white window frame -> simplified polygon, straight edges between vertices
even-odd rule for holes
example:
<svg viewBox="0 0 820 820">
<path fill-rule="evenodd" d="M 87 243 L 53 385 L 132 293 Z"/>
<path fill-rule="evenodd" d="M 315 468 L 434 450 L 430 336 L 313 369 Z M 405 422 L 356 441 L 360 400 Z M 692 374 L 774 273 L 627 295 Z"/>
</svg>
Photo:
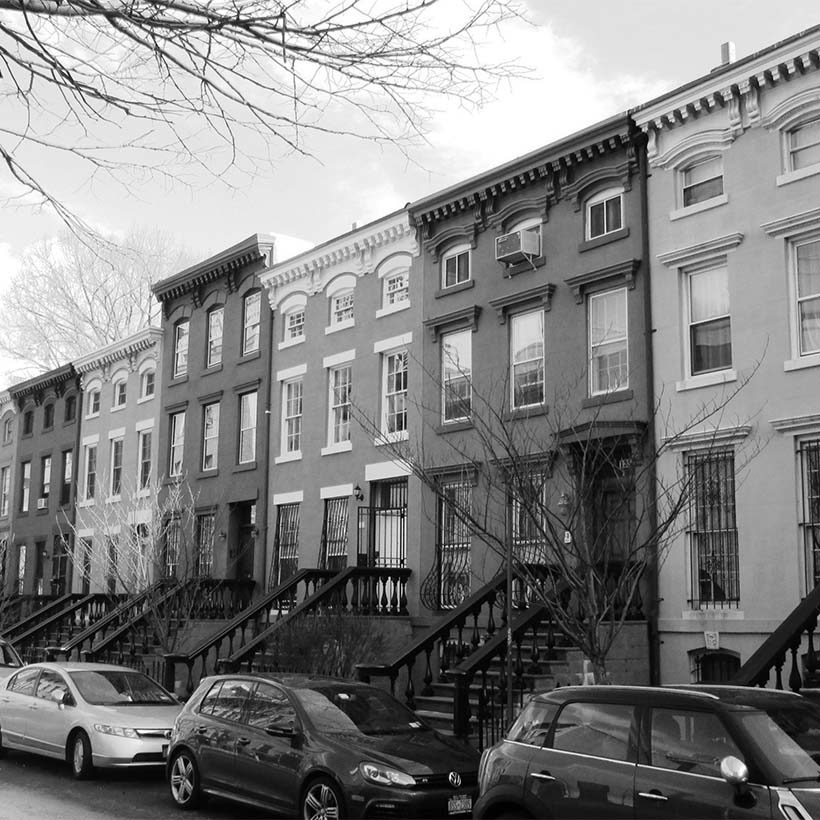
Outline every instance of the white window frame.
<svg viewBox="0 0 820 820">
<path fill-rule="evenodd" d="M 258 391 L 252 391 L 239 396 L 239 436 L 237 460 L 239 464 L 253 463 L 256 459 L 256 447 L 258 400 Z M 250 457 L 242 457 L 247 448 Z"/>
<path fill-rule="evenodd" d="M 85 502 L 92 503 L 96 496 L 97 491 L 98 457 L 98 443 L 89 443 L 84 446 L 83 473 L 83 498 Z"/>
<path fill-rule="evenodd" d="M 625 227 L 624 197 L 624 187 L 611 187 L 598 192 L 587 200 L 585 204 L 585 240 L 591 240 L 606 236 L 616 232 Z M 592 209 L 601 206 L 603 210 L 603 220 L 604 230 L 599 233 L 592 234 Z M 617 198 L 619 204 L 618 211 L 618 225 L 612 227 L 609 223 L 607 203 Z"/>
<path fill-rule="evenodd" d="M 108 495 L 109 499 L 116 499 L 120 497 L 122 492 L 123 460 L 124 439 L 121 437 L 116 437 L 109 440 L 109 482 Z"/>
<path fill-rule="evenodd" d="M 278 307 L 281 317 L 281 339 L 278 345 L 279 350 L 303 343 L 305 339 L 306 318 L 307 310 L 307 295 L 302 291 L 288 295 L 282 299 Z M 296 319 L 301 315 L 301 322 Z"/>
<path fill-rule="evenodd" d="M 734 350 L 732 350 L 732 360 L 725 366 L 694 372 L 692 350 L 692 329 L 695 324 L 702 326 L 729 317 L 730 343 L 732 338 L 731 321 L 731 299 L 729 295 L 729 308 L 728 313 L 720 313 L 695 322 L 692 318 L 692 281 L 693 277 L 713 271 L 721 270 L 725 271 L 727 292 L 729 288 L 729 274 L 728 265 L 725 259 L 721 259 L 682 269 L 684 293 L 685 327 L 684 349 L 686 372 L 686 379 L 697 380 L 705 378 L 711 380 L 716 374 L 733 373 Z"/>
<path fill-rule="evenodd" d="M 113 384 L 113 397 L 112 410 L 118 410 L 125 407 L 127 402 L 127 377 L 123 376 L 115 380 Z"/>
<path fill-rule="evenodd" d="M 799 278 L 798 255 L 799 249 L 809 245 L 816 244 L 820 253 L 820 235 L 814 234 L 810 236 L 797 238 L 789 243 L 790 265 L 791 270 L 790 281 L 791 305 L 790 309 L 792 320 L 792 341 L 793 359 L 797 362 L 803 362 L 820 363 L 820 339 L 814 349 L 804 349 L 803 342 L 803 328 L 801 318 L 801 305 L 811 302 L 820 300 L 820 290 L 814 293 L 801 295 L 799 289 Z"/>
<path fill-rule="evenodd" d="M 702 207 L 725 196 L 725 171 L 722 153 L 712 153 L 705 156 L 699 156 L 681 165 L 677 170 L 679 193 L 679 208 L 688 210 Z M 687 191 L 717 179 L 721 180 L 720 192 L 687 204 L 686 199 Z M 699 182 L 687 183 L 687 177 L 694 169 L 716 161 L 720 166 L 720 174 L 704 179 Z"/>
<path fill-rule="evenodd" d="M 0 468 L 0 517 L 5 517 L 9 515 L 10 497 L 10 485 L 11 467 L 7 465 Z"/>
<path fill-rule="evenodd" d="M 13 426 L 14 418 L 10 417 L 4 420 L 3 427 L 3 443 L 8 444 L 12 441 L 13 437 Z"/>
<path fill-rule="evenodd" d="M 212 402 L 203 405 L 202 414 L 202 447 L 201 468 L 202 472 L 218 470 L 219 431 L 220 415 L 220 402 Z"/>
<path fill-rule="evenodd" d="M 281 381 L 282 399 L 281 403 L 282 411 L 280 443 L 280 456 L 277 461 L 298 459 L 302 457 L 302 425 L 304 409 L 304 381 L 302 376 Z"/>
<path fill-rule="evenodd" d="M 86 418 L 91 418 L 99 416 L 101 401 L 101 390 L 99 386 L 95 385 L 89 387 L 87 390 L 88 404 L 86 412 Z"/>
<path fill-rule="evenodd" d="M 153 467 L 153 455 L 152 451 L 153 441 L 153 427 L 138 431 L 137 468 L 137 486 L 138 492 L 148 491 L 150 489 Z"/>
<path fill-rule="evenodd" d="M 354 322 L 355 298 L 355 288 L 349 288 L 336 293 L 331 297 L 330 314 L 330 327 L 348 326 Z"/>
<path fill-rule="evenodd" d="M 405 305 L 405 303 L 409 303 L 409 269 L 398 271 L 385 276 L 383 282 L 383 293 L 382 308 L 396 310 Z"/>
<path fill-rule="evenodd" d="M 173 378 L 180 378 L 188 374 L 189 345 L 190 333 L 190 321 L 186 319 L 180 321 L 174 326 L 173 373 Z"/>
<path fill-rule="evenodd" d="M 595 293 L 590 293 L 587 298 L 587 338 L 588 384 L 590 396 L 605 395 L 614 391 L 626 390 L 629 386 L 629 344 L 628 321 L 628 297 L 627 288 L 618 288 Z M 600 301 L 611 300 L 617 296 L 622 303 L 617 306 L 618 311 L 623 313 L 623 333 L 607 338 L 609 331 L 605 331 L 603 340 L 597 343 L 593 338 L 593 306 Z M 603 351 L 607 356 L 612 347 L 618 352 L 623 351 L 625 363 L 617 369 L 624 371 L 624 377 L 613 386 L 600 387 L 596 375 L 599 371 L 595 364 Z"/>
<path fill-rule="evenodd" d="M 409 436 L 408 419 L 409 352 L 406 348 L 382 352 L 381 369 L 382 373 L 381 388 L 381 438 L 385 441 L 394 441 L 407 440 Z M 403 368 L 391 370 L 390 365 L 391 361 L 403 359 Z M 391 403 L 392 399 L 404 406 L 399 412 L 391 412 Z M 403 373 L 403 386 L 396 387 L 397 382 L 394 378 L 391 389 L 391 376 L 396 377 Z M 390 422 L 394 418 L 398 420 L 403 419 L 403 423 L 397 425 Z"/>
<path fill-rule="evenodd" d="M 156 387 L 156 370 L 152 366 L 143 370 L 140 374 L 140 399 L 147 399 L 151 398 L 155 395 Z"/>
<path fill-rule="evenodd" d="M 245 295 L 243 299 L 243 323 L 242 356 L 246 356 L 259 350 L 261 337 L 262 297 L 262 292 L 258 290 Z"/>
<path fill-rule="evenodd" d="M 328 403 L 327 444 L 329 448 L 348 446 L 351 440 L 351 420 L 353 373 L 352 363 L 348 362 L 328 369 Z"/>
<path fill-rule="evenodd" d="M 32 463 L 30 460 L 21 463 L 21 499 L 20 512 L 28 512 L 30 508 L 31 490 Z"/>
<path fill-rule="evenodd" d="M 795 154 L 799 151 L 820 146 L 820 113 L 815 112 L 801 118 L 796 122 L 788 127 L 784 132 L 785 173 L 804 174 L 810 169 L 814 169 L 820 166 L 820 158 L 815 162 L 797 168 L 794 162 Z M 794 135 L 799 131 L 810 127 L 817 128 L 816 140 L 799 148 L 794 147 Z"/>
<path fill-rule="evenodd" d="M 224 306 L 215 306 L 208 311 L 207 316 L 207 338 L 206 367 L 211 368 L 221 364 L 223 356 L 224 334 Z"/>
<path fill-rule="evenodd" d="M 450 424 L 468 421 L 472 415 L 472 330 L 468 328 L 442 333 L 440 337 L 441 353 L 441 418 L 442 424 Z M 447 417 L 447 394 L 450 383 L 465 377 L 467 381 L 467 396 L 465 400 L 468 408 L 468 413 L 459 416 Z M 453 362 L 447 351 L 447 340 L 458 336 L 466 340 L 466 345 L 469 355 L 469 369 L 465 371 L 459 364 Z"/>
<path fill-rule="evenodd" d="M 510 371 L 510 406 L 515 410 L 543 406 L 545 402 L 546 389 L 545 376 L 545 320 L 543 308 L 537 310 L 523 311 L 510 315 L 509 363 Z M 534 317 L 540 318 L 541 342 L 541 355 L 537 357 L 532 357 L 516 361 L 517 352 L 515 348 L 515 329 L 518 324 Z M 524 369 L 532 363 L 540 363 L 541 389 L 541 397 L 539 401 L 525 404 L 518 404 L 516 400 L 517 369 Z"/>
<path fill-rule="evenodd" d="M 449 249 L 442 255 L 440 265 L 441 285 L 441 289 L 444 290 L 462 285 L 472 280 L 472 248 L 470 244 L 464 243 L 455 246 Z M 466 276 L 459 278 L 459 266 L 458 259 L 463 256 L 466 258 Z M 455 261 L 453 267 L 455 276 L 454 281 L 448 283 L 448 262 L 451 260 Z"/>
<path fill-rule="evenodd" d="M 42 473 L 41 478 L 41 490 L 39 498 L 50 498 L 51 484 L 52 460 L 52 455 L 46 455 L 41 458 L 41 469 Z"/>
<path fill-rule="evenodd" d="M 284 342 L 294 342 L 303 340 L 305 337 L 305 319 L 306 315 L 305 306 L 293 308 L 284 315 Z"/>
<path fill-rule="evenodd" d="M 185 413 L 183 410 L 170 415 L 169 432 L 169 449 L 168 476 L 174 478 L 179 477 L 183 474 L 184 464 Z"/>
</svg>

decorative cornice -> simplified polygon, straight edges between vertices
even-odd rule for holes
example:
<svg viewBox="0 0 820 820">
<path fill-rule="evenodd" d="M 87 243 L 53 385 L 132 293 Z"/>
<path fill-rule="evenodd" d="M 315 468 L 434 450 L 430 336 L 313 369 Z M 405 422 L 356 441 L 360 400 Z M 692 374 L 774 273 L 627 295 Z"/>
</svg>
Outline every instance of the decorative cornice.
<svg viewBox="0 0 820 820">
<path fill-rule="evenodd" d="M 674 168 L 687 161 L 701 154 L 719 152 L 723 152 L 734 141 L 736 134 L 730 129 L 709 129 L 692 134 L 681 140 L 661 155 L 650 157 L 650 163 L 653 167 Z"/>
<path fill-rule="evenodd" d="M 614 279 L 622 279 L 630 289 L 634 289 L 635 285 L 634 279 L 642 261 L 638 259 L 630 259 L 589 272 L 566 278 L 565 283 L 571 288 L 577 304 L 581 304 L 584 299 L 584 291 L 591 284 Z"/>
<path fill-rule="evenodd" d="M 19 383 L 9 388 L 9 394 L 20 408 L 27 397 L 33 397 L 36 404 L 40 404 L 42 397 L 42 392 L 53 387 L 59 394 L 64 388 L 67 383 L 77 379 L 77 374 L 72 364 L 69 363 L 28 380 Z"/>
<path fill-rule="evenodd" d="M 552 297 L 556 289 L 555 283 L 545 283 L 545 284 L 526 290 L 489 300 L 489 304 L 496 310 L 499 323 L 504 325 L 510 308 L 516 306 L 531 303 L 542 308 L 548 312 L 551 308 Z"/>
<path fill-rule="evenodd" d="M 437 343 L 444 328 L 453 329 L 469 328 L 474 333 L 477 329 L 478 320 L 481 312 L 481 307 L 477 305 L 473 305 L 468 307 L 458 310 L 430 319 L 424 320 L 423 324 L 430 332 L 433 343 Z"/>
<path fill-rule="evenodd" d="M 742 242 L 744 237 L 742 233 L 737 232 L 657 255 L 658 260 L 663 264 L 669 267 L 677 267 L 692 264 L 725 254 L 734 249 Z"/>
<path fill-rule="evenodd" d="M 533 191 L 532 195 L 509 201 L 496 211 L 493 207 L 497 204 L 497 200 L 492 201 L 492 208 L 487 211 L 487 223 L 489 227 L 497 230 L 506 226 L 514 218 L 520 214 L 529 214 L 540 217 L 543 222 L 547 222 L 549 208 L 548 197 L 545 192 Z"/>
<path fill-rule="evenodd" d="M 125 339 L 111 344 L 78 359 L 73 362 L 75 368 L 78 373 L 87 374 L 94 370 L 109 367 L 118 362 L 133 363 L 137 353 L 158 345 L 162 338 L 163 332 L 160 328 L 149 327 Z"/>
<path fill-rule="evenodd" d="M 693 448 L 701 448 L 714 445 L 723 446 L 742 440 L 750 435 L 753 429 L 751 425 L 738 425 L 738 426 L 718 428 L 690 432 L 663 438 L 663 445 L 672 450 L 679 450 Z"/>
<path fill-rule="evenodd" d="M 799 92 L 784 100 L 774 107 L 760 120 L 762 125 L 769 130 L 778 130 L 790 126 L 794 121 L 808 113 L 820 110 L 820 88 L 816 87 Z"/>
<path fill-rule="evenodd" d="M 437 265 L 444 249 L 461 239 L 467 242 L 472 249 L 476 248 L 480 225 L 475 222 L 465 224 L 456 224 L 437 234 L 431 239 L 424 240 L 423 245 L 431 254 L 433 263 Z"/>
<path fill-rule="evenodd" d="M 779 418 L 775 419 L 769 421 L 770 425 L 777 431 L 781 433 L 793 433 L 798 434 L 808 430 L 820 428 L 820 413 L 813 413 L 800 416 Z"/>
<path fill-rule="evenodd" d="M 761 224 L 761 229 L 770 236 L 790 236 L 820 228 L 820 207 L 774 220 Z"/>
<path fill-rule="evenodd" d="M 616 164 L 597 167 L 561 188 L 561 196 L 572 201 L 573 207 L 576 212 L 580 211 L 585 192 L 591 187 L 613 179 L 620 183 L 626 193 L 631 190 L 631 177 L 638 169 L 637 160 L 633 153 L 629 152 L 624 160 Z"/>
</svg>

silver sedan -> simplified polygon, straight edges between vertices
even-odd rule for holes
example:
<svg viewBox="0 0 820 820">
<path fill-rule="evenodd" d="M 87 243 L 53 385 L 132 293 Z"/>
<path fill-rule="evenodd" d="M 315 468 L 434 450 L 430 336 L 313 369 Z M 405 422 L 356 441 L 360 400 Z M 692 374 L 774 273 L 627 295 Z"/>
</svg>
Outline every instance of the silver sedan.
<svg viewBox="0 0 820 820">
<path fill-rule="evenodd" d="M 163 765 L 171 728 L 182 706 L 178 699 L 145 674 L 131 668 L 97 663 L 36 663 L 24 667 L 0 683 L 0 755 L 7 749 L 17 749 L 66 760 L 75 778 L 88 778 L 95 767 L 158 766 Z"/>
</svg>

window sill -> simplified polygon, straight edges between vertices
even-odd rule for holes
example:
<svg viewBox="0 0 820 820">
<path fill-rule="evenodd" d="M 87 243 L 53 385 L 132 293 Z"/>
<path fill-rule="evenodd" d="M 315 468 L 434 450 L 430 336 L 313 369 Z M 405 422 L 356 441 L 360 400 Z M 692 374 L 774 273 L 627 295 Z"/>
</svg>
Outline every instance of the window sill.
<svg viewBox="0 0 820 820">
<path fill-rule="evenodd" d="M 540 256 L 533 259 L 507 265 L 505 265 L 504 274 L 504 278 L 511 278 L 517 275 L 533 271 L 544 266 L 546 262 L 545 256 Z"/>
<path fill-rule="evenodd" d="M 261 350 L 258 349 L 242 355 L 238 360 L 237 364 L 241 364 L 259 359 L 261 356 Z"/>
<path fill-rule="evenodd" d="M 300 336 L 302 337 L 295 338 L 280 342 L 277 349 L 282 350 L 290 348 L 296 346 L 305 342 L 305 336 Z"/>
<path fill-rule="evenodd" d="M 683 218 L 724 205 L 728 203 L 728 195 L 723 194 L 704 201 L 680 208 L 672 211 L 669 215 L 669 220 L 674 221 Z"/>
<path fill-rule="evenodd" d="M 324 331 L 325 335 L 328 335 L 351 328 L 355 327 L 355 320 L 346 320 L 346 321 L 331 325 L 326 327 Z"/>
<path fill-rule="evenodd" d="M 169 387 L 173 387 L 178 385 L 185 384 L 188 380 L 188 376 L 187 374 L 188 373 L 173 377 L 168 384 Z"/>
<path fill-rule="evenodd" d="M 733 382 L 737 380 L 737 372 L 732 368 L 726 370 L 695 376 L 688 377 L 676 383 L 676 390 L 679 392 L 710 386 L 718 385 Z"/>
<path fill-rule="evenodd" d="M 815 175 L 820 174 L 820 163 L 797 170 L 789 171 L 776 177 L 776 186 L 780 187 Z"/>
<path fill-rule="evenodd" d="M 582 241 L 578 246 L 578 252 L 582 253 L 587 251 L 625 238 L 629 236 L 630 231 L 629 227 L 625 227 L 618 230 L 590 239 Z"/>
<path fill-rule="evenodd" d="M 634 394 L 632 389 L 621 389 L 619 390 L 594 395 L 587 398 L 582 401 L 582 407 L 585 408 L 597 407 L 603 405 L 616 403 L 624 401 L 632 401 Z"/>
<path fill-rule="evenodd" d="M 538 417 L 546 415 L 549 411 L 548 405 L 540 404 L 526 407 L 514 408 L 506 412 L 502 417 L 504 421 L 521 420 L 533 417 Z"/>
<path fill-rule="evenodd" d="M 352 451 L 352 441 L 345 441 L 336 444 L 332 444 L 322 448 L 320 452 L 321 456 L 333 455 L 334 454 L 348 452 Z"/>
<path fill-rule="evenodd" d="M 93 507 L 96 502 L 92 499 L 90 500 L 83 500 L 78 502 L 77 505 L 80 508 L 86 508 Z"/>
<path fill-rule="evenodd" d="M 105 503 L 110 504 L 117 503 L 121 501 L 121 495 L 111 495 L 106 498 Z"/>
<path fill-rule="evenodd" d="M 296 452 L 288 453 L 275 457 L 274 462 L 275 464 L 279 464 L 297 461 L 302 459 L 302 454 L 301 450 Z"/>
<path fill-rule="evenodd" d="M 475 281 L 471 279 L 464 282 L 448 287 L 442 288 L 435 292 L 434 298 L 437 299 L 456 293 L 471 289 L 475 286 Z"/>
<path fill-rule="evenodd" d="M 814 353 L 784 362 L 784 371 L 788 372 L 807 368 L 820 366 L 820 353 Z"/>
<path fill-rule="evenodd" d="M 36 510 L 36 515 L 40 516 L 47 515 L 48 515 L 50 511 L 47 505 L 45 508 L 39 509 Z"/>
<path fill-rule="evenodd" d="M 257 463 L 255 459 L 253 461 L 236 464 L 233 468 L 232 472 L 236 473 L 241 472 L 254 471 L 257 467 Z"/>
<path fill-rule="evenodd" d="M 223 366 L 221 361 L 218 363 L 213 365 L 207 366 L 205 370 L 203 371 L 202 375 L 205 376 L 209 375 L 213 373 L 217 373 L 221 371 Z"/>
<path fill-rule="evenodd" d="M 126 404 L 121 404 L 123 405 L 112 406 L 110 409 L 110 413 L 116 413 L 122 411 L 126 409 Z"/>
<path fill-rule="evenodd" d="M 374 440 L 374 446 L 378 447 L 409 440 L 409 431 L 404 430 L 392 433 L 380 433 Z"/>
<path fill-rule="evenodd" d="M 724 606 L 711 606 L 708 604 L 703 604 L 699 608 L 683 610 L 681 618 L 685 621 L 691 621 L 709 619 L 732 620 L 743 620 L 745 617 L 744 611 L 734 607 Z"/>
<path fill-rule="evenodd" d="M 142 404 L 152 400 L 155 398 L 155 394 L 151 394 L 139 398 L 137 401 L 137 404 Z"/>
<path fill-rule="evenodd" d="M 468 420 L 449 422 L 444 422 L 435 428 L 435 432 L 440 435 L 455 432 L 473 429 L 474 423 L 468 419 Z"/>
<path fill-rule="evenodd" d="M 219 473 L 218 467 L 213 469 L 201 470 L 197 473 L 196 477 L 198 480 L 211 478 L 218 477 Z"/>
<path fill-rule="evenodd" d="M 100 415 L 99 410 L 98 412 L 87 414 L 84 418 L 85 420 L 89 420 L 99 418 Z M 23 437 L 26 437 L 26 435 L 32 435 L 30 434 L 23 434 Z"/>
<path fill-rule="evenodd" d="M 378 309 L 375 314 L 376 318 L 381 318 L 385 316 L 390 315 L 409 309 L 411 305 L 408 299 L 403 302 Z"/>
<path fill-rule="evenodd" d="M 151 492 L 150 488 L 145 488 L 136 491 L 135 496 L 138 498 L 146 498 L 150 497 Z"/>
</svg>

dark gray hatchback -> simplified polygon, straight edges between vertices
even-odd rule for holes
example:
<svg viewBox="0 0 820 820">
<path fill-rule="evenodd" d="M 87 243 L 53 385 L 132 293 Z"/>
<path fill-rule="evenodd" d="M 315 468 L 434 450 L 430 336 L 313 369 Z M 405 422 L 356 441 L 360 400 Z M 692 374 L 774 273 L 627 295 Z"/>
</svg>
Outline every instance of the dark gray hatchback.
<svg viewBox="0 0 820 820">
<path fill-rule="evenodd" d="M 390 694 L 376 687 L 353 681 L 311 677 L 258 674 L 235 674 L 206 678 L 188 701 L 174 725 L 166 769 L 172 798 L 181 809 L 195 808 L 203 793 L 225 797 L 287 815 L 306 818 L 453 817 L 469 815 L 477 789 L 478 752 L 435 732 Z"/>
<path fill-rule="evenodd" d="M 484 752 L 479 771 L 480 794 L 473 813 L 476 818 L 652 818 L 658 820 L 669 818 L 785 818 L 789 820 L 820 820 L 820 708 L 796 694 L 764 689 L 726 686 L 690 685 L 671 688 L 592 686 L 563 688 L 531 697 L 504 740 Z"/>
</svg>

